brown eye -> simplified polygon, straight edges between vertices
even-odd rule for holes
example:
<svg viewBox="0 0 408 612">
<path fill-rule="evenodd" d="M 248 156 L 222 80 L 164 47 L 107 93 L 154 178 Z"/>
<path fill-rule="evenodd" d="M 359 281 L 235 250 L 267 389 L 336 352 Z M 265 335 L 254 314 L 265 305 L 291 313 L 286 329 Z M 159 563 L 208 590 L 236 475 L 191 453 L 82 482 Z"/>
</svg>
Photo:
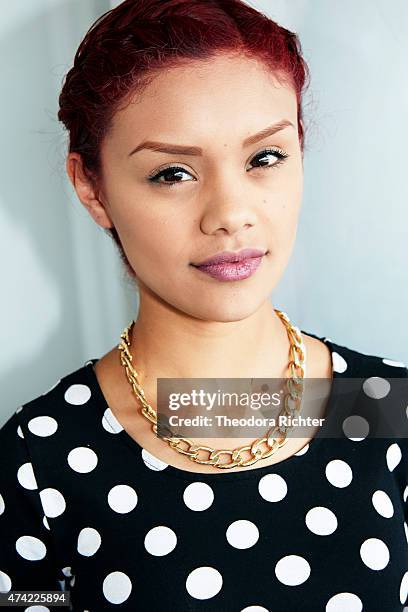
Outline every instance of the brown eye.
<svg viewBox="0 0 408 612">
<path fill-rule="evenodd" d="M 175 185 L 186 181 L 181 178 L 183 174 L 192 176 L 187 170 L 179 166 L 170 166 L 165 168 L 153 175 L 148 176 L 147 179 L 150 183 L 154 184 L 160 187 L 174 187 Z M 266 169 L 278 167 L 289 155 L 280 149 L 273 149 L 269 148 L 263 150 L 253 158 L 259 165 L 254 167 L 258 167 Z M 166 180 L 159 180 L 162 178 Z M 196 180 L 193 176 L 193 180 Z"/>
<path fill-rule="evenodd" d="M 284 162 L 289 155 L 283 151 L 279 149 L 265 149 L 256 155 L 252 160 L 258 160 L 259 166 L 254 167 L 269 168 L 274 168 Z M 270 163 L 273 162 L 273 159 L 275 159 L 274 163 Z"/>
<path fill-rule="evenodd" d="M 163 169 L 158 173 L 152 176 L 149 176 L 148 179 L 150 182 L 156 184 L 160 186 L 173 187 L 176 183 L 186 182 L 179 177 L 183 174 L 190 174 L 187 170 L 181 167 L 177 166 L 170 166 Z M 172 180 L 168 183 L 166 180 L 162 181 L 158 180 L 162 177 Z"/>
</svg>

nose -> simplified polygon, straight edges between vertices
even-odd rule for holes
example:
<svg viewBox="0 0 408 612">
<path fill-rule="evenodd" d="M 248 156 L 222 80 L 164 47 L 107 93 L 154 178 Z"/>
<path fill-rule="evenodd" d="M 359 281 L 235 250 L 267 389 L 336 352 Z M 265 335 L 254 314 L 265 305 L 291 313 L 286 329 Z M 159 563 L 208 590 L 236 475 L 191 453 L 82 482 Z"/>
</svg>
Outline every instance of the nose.
<svg viewBox="0 0 408 612">
<path fill-rule="evenodd" d="M 244 211 L 237 212 L 236 208 L 232 209 L 224 210 L 222 214 L 212 215 L 212 219 L 205 218 L 202 223 L 202 232 L 209 234 L 213 234 L 224 233 L 233 235 L 239 232 L 239 231 L 248 229 L 254 225 L 254 222 L 249 221 L 248 214 Z"/>
<path fill-rule="evenodd" d="M 211 235 L 219 233 L 235 234 L 240 231 L 248 229 L 256 224 L 256 210 L 249 197 L 248 190 L 238 189 L 237 186 L 233 189 L 229 189 L 227 194 L 227 188 L 213 189 L 207 205 L 202 214 L 200 222 L 200 227 L 203 233 Z"/>
</svg>

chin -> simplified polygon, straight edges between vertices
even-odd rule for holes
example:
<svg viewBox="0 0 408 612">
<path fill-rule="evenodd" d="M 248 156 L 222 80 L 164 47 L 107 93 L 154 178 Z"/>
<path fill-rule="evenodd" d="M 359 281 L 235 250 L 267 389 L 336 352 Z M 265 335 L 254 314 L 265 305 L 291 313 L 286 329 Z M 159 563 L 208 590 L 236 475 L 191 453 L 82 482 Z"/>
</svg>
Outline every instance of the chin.
<svg viewBox="0 0 408 612">
<path fill-rule="evenodd" d="M 219 299 L 216 305 L 213 300 L 207 305 L 202 302 L 195 308 L 188 308 L 188 314 L 197 319 L 208 321 L 225 323 L 244 320 L 253 315 L 258 310 L 265 300 L 256 303 L 252 300 L 245 302 L 239 299 L 233 300 L 226 300 Z"/>
</svg>

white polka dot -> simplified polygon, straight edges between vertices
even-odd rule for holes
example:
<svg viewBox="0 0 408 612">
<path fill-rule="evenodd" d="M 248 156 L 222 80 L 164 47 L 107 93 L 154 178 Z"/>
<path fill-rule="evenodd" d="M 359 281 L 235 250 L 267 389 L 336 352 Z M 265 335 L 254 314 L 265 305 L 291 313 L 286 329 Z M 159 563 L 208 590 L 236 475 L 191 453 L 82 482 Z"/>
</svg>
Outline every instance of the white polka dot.
<svg viewBox="0 0 408 612">
<path fill-rule="evenodd" d="M 326 605 L 325 612 L 360 612 L 363 610 L 363 606 L 362 602 L 358 596 L 352 593 L 347 592 L 343 592 L 337 594 L 330 598 L 330 599 Z"/>
<path fill-rule="evenodd" d="M 21 406 L 17 408 L 15 412 L 15 414 L 18 414 L 23 408 L 23 406 Z"/>
<path fill-rule="evenodd" d="M 54 488 L 47 488 L 40 491 L 40 496 L 45 515 L 48 517 L 54 518 L 58 516 L 64 512 L 66 505 L 64 497 L 59 491 Z"/>
<path fill-rule="evenodd" d="M 365 565 L 371 569 L 376 570 L 383 570 L 389 562 L 390 556 L 388 548 L 382 540 L 377 538 L 369 538 L 364 541 L 360 548 L 360 556 Z"/>
<path fill-rule="evenodd" d="M 408 484 L 405 488 L 404 492 L 403 497 L 404 502 L 406 502 L 408 498 Z"/>
<path fill-rule="evenodd" d="M 309 578 L 311 571 L 310 565 L 303 557 L 296 555 L 288 555 L 278 561 L 275 567 L 275 574 L 279 581 L 288 586 L 295 586 L 304 583 Z"/>
<path fill-rule="evenodd" d="M 74 577 L 70 580 L 70 586 L 74 586 L 75 582 L 76 576 L 72 576 Z"/>
<path fill-rule="evenodd" d="M 255 605 L 251 605 L 241 610 L 240 612 L 270 612 L 266 608 L 261 606 Z"/>
<path fill-rule="evenodd" d="M 389 471 L 391 472 L 397 467 L 400 462 L 402 458 L 402 453 L 400 447 L 397 443 L 392 443 L 388 448 L 386 454 L 386 460 Z"/>
<path fill-rule="evenodd" d="M 72 577 L 72 571 L 71 566 L 67 566 L 61 569 L 62 573 L 67 577 Z"/>
<path fill-rule="evenodd" d="M 352 415 L 344 419 L 342 428 L 345 435 L 348 438 L 352 441 L 361 441 L 365 439 L 368 435 L 370 427 L 368 421 L 364 418 L 359 415 Z"/>
<path fill-rule="evenodd" d="M 260 478 L 258 485 L 258 489 L 259 493 L 266 501 L 275 502 L 281 501 L 285 497 L 287 493 L 287 486 L 286 482 L 280 475 L 276 474 L 268 474 Z"/>
<path fill-rule="evenodd" d="M 336 459 L 329 462 L 326 467 L 325 473 L 328 480 L 332 485 L 341 488 L 348 486 L 352 482 L 353 475 L 351 467 L 344 461 L 339 459 Z"/>
<path fill-rule="evenodd" d="M 26 608 L 25 608 L 24 612 L 50 612 L 48 607 L 47 607 L 40 605 L 33 605 Z"/>
<path fill-rule="evenodd" d="M 81 530 L 78 536 L 77 545 L 77 549 L 80 554 L 87 557 L 91 556 L 95 554 L 99 548 L 101 544 L 101 537 L 99 533 L 96 529 L 90 527 L 86 527 Z"/>
<path fill-rule="evenodd" d="M 11 590 L 12 584 L 10 577 L 4 572 L 0 570 L 0 593 L 6 593 Z"/>
<path fill-rule="evenodd" d="M 127 575 L 120 571 L 114 571 L 107 575 L 103 582 L 103 593 L 106 599 L 111 603 L 118 604 L 122 603 L 128 599 L 132 589 L 132 585 L 131 581 Z"/>
<path fill-rule="evenodd" d="M 96 466 L 98 462 L 98 458 L 96 454 L 92 449 L 85 447 L 78 447 L 71 450 L 68 455 L 67 460 L 70 467 L 75 471 L 81 473 L 88 473 L 93 470 Z"/>
<path fill-rule="evenodd" d="M 0 493 L 0 515 L 4 512 L 5 508 L 5 504 L 3 496 Z"/>
<path fill-rule="evenodd" d="M 298 451 L 299 452 L 294 453 L 295 456 L 300 456 L 304 454 L 308 451 L 310 445 L 308 442 L 303 448 Z"/>
<path fill-rule="evenodd" d="M 408 527 L 405 521 L 404 522 L 404 529 L 407 542 L 408 544 Z"/>
<path fill-rule="evenodd" d="M 408 594 L 408 571 L 404 573 L 404 574 L 401 581 L 400 588 L 399 597 L 400 595 L 400 604 L 404 604 L 407 598 Z"/>
<path fill-rule="evenodd" d="M 219 571 L 212 567 L 207 566 L 203 566 L 195 569 L 189 574 L 186 580 L 186 589 L 191 596 L 197 599 L 208 599 L 215 596 L 222 588 L 223 581 L 222 576 Z"/>
<path fill-rule="evenodd" d="M 173 551 L 177 543 L 177 537 L 174 531 L 168 527 L 164 526 L 158 526 L 149 530 L 145 537 L 144 544 L 146 550 L 151 554 L 157 556 L 163 556 L 168 554 Z"/>
<path fill-rule="evenodd" d="M 341 373 L 345 372 L 348 366 L 347 362 L 345 360 L 338 352 L 334 351 L 332 351 L 332 358 L 333 370 L 336 372 Z"/>
<path fill-rule="evenodd" d="M 17 478 L 21 486 L 27 489 L 32 490 L 37 489 L 38 487 L 33 470 L 31 462 L 27 462 L 20 467 L 17 472 Z"/>
<path fill-rule="evenodd" d="M 16 542 L 16 549 L 20 556 L 25 559 L 33 561 L 36 560 L 40 560 L 44 558 L 46 554 L 46 547 L 42 541 L 35 537 L 26 535 L 18 538 Z"/>
<path fill-rule="evenodd" d="M 80 405 L 85 404 L 89 400 L 91 396 L 91 392 L 90 388 L 86 385 L 82 384 L 73 384 L 65 391 L 64 398 L 67 403 L 74 405 Z"/>
<path fill-rule="evenodd" d="M 372 496 L 372 502 L 375 509 L 378 513 L 385 518 L 390 518 L 394 515 L 394 510 L 392 502 L 389 496 L 382 490 L 376 490 Z"/>
<path fill-rule="evenodd" d="M 338 523 L 336 515 L 328 508 L 320 506 L 316 506 L 308 511 L 305 518 L 305 522 L 309 530 L 314 534 L 323 536 L 332 534 L 337 529 Z"/>
<path fill-rule="evenodd" d="M 39 416 L 31 419 L 28 423 L 28 429 L 34 434 L 41 437 L 46 437 L 51 435 L 55 433 L 58 428 L 58 424 L 56 420 L 52 417 L 46 416 Z"/>
<path fill-rule="evenodd" d="M 24 434 L 22 430 L 20 424 L 17 428 L 17 433 L 20 438 L 24 439 Z"/>
<path fill-rule="evenodd" d="M 120 432 L 124 429 L 113 413 L 109 407 L 104 412 L 102 419 L 102 423 L 103 427 L 107 432 L 111 433 L 116 434 Z"/>
<path fill-rule="evenodd" d="M 259 540 L 259 530 L 255 524 L 249 520 L 241 519 L 242 520 L 237 520 L 230 524 L 226 531 L 226 538 L 230 545 L 239 549 L 246 549 L 251 547 Z"/>
<path fill-rule="evenodd" d="M 46 515 L 45 517 L 44 515 L 42 520 L 45 527 L 49 530 L 50 530 L 50 528 Z"/>
<path fill-rule="evenodd" d="M 205 510 L 213 504 L 214 496 L 212 488 L 208 484 L 201 482 L 193 482 L 184 489 L 183 498 L 185 505 L 192 510 L 197 511 Z"/>
<path fill-rule="evenodd" d="M 152 470 L 159 471 L 166 469 L 169 465 L 167 463 L 159 459 L 153 455 L 143 448 L 141 452 L 142 458 L 144 462 L 147 467 Z"/>
<path fill-rule="evenodd" d="M 108 494 L 108 503 L 111 508 L 116 512 L 121 513 L 127 513 L 131 511 L 136 507 L 138 500 L 138 496 L 135 490 L 130 486 L 122 484 L 123 485 L 117 485 L 112 488 L 111 489 Z"/>
<path fill-rule="evenodd" d="M 387 396 L 390 390 L 391 386 L 388 380 L 381 377 L 374 376 L 365 380 L 363 384 L 363 390 L 366 395 L 371 398 L 376 399 L 381 399 Z"/>
<path fill-rule="evenodd" d="M 406 366 L 403 362 L 390 359 L 386 358 L 383 358 L 382 360 L 384 364 L 396 367 L 402 367 L 406 368 Z"/>
</svg>

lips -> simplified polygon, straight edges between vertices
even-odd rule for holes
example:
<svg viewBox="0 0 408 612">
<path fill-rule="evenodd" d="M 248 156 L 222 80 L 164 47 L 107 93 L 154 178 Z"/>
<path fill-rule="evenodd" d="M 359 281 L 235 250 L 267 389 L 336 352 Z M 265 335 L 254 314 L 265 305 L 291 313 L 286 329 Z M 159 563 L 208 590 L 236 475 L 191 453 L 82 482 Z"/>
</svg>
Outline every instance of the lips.
<svg viewBox="0 0 408 612">
<path fill-rule="evenodd" d="M 264 257 L 264 253 L 261 252 L 261 255 L 249 257 L 247 257 L 238 261 L 227 261 L 196 266 L 192 266 L 199 272 L 197 273 L 212 277 L 219 281 L 236 281 L 243 280 L 252 276 L 259 267 Z"/>
<path fill-rule="evenodd" d="M 253 258 L 257 258 L 261 257 L 266 254 L 266 249 L 245 248 L 237 252 L 227 251 L 220 252 L 196 264 L 193 263 L 192 265 L 199 268 L 205 266 L 221 264 L 242 262 L 249 259 Z"/>
</svg>

